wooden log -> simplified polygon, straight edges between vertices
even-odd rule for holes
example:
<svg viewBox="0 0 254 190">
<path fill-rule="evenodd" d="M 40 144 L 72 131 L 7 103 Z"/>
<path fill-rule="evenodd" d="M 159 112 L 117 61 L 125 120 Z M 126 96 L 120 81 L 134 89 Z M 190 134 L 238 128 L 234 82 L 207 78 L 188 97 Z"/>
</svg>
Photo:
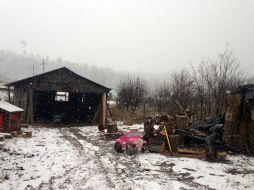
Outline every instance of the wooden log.
<svg viewBox="0 0 254 190">
<path fill-rule="evenodd" d="M 217 152 L 217 157 L 220 158 L 225 158 L 227 155 L 228 154 L 224 151 L 220 152 Z"/>
<path fill-rule="evenodd" d="M 22 135 L 23 138 L 27 138 L 27 133 L 23 132 Z"/>
<path fill-rule="evenodd" d="M 204 154 L 207 152 L 204 150 L 200 150 L 186 149 L 177 149 L 178 154 L 179 153 L 186 154 Z"/>
<path fill-rule="evenodd" d="M 27 132 L 23 132 L 22 135 L 23 138 L 31 138 L 32 136 L 32 132 L 30 131 L 25 131 Z"/>
<path fill-rule="evenodd" d="M 206 158 L 206 153 L 192 154 L 188 153 L 190 154 L 173 153 L 171 153 L 167 151 L 164 151 L 160 153 L 162 154 L 162 155 L 174 157 L 182 157 L 191 158 L 202 159 Z"/>
<path fill-rule="evenodd" d="M 28 138 L 31 138 L 32 136 L 32 132 L 30 131 L 28 132 L 26 132 Z"/>
<path fill-rule="evenodd" d="M 12 131 L 11 133 L 12 137 L 16 137 L 14 138 L 18 137 L 18 131 Z"/>
</svg>

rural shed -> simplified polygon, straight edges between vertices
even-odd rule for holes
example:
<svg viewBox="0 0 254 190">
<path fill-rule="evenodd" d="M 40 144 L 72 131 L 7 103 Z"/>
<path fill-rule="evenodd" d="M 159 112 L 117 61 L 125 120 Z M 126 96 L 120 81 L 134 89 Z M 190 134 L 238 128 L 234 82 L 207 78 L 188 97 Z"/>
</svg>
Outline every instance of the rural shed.
<svg viewBox="0 0 254 190">
<path fill-rule="evenodd" d="M 107 98 L 107 94 L 111 89 L 101 85 L 84 77 L 77 74 L 66 67 L 62 67 L 48 72 L 13 82 L 5 85 L 9 88 L 14 88 L 14 92 L 13 101 L 15 105 L 24 109 L 24 113 L 22 116 L 23 120 L 30 124 L 34 122 L 50 123 L 56 120 L 60 120 L 64 123 L 97 123 L 100 119 L 101 125 L 106 126 Z"/>
<path fill-rule="evenodd" d="M 21 112 L 25 111 L 24 110 L 7 102 L 3 101 L 0 101 L 0 132 L 7 132 L 16 131 L 20 130 L 21 122 Z"/>
</svg>

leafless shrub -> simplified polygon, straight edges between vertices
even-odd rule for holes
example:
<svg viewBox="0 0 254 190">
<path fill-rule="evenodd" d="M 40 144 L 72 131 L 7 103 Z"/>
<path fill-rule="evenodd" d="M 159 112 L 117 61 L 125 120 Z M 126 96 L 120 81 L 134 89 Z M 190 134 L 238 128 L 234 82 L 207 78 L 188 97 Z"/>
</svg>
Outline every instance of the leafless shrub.
<svg viewBox="0 0 254 190">
<path fill-rule="evenodd" d="M 165 112 L 169 113 L 170 111 L 169 107 L 167 106 L 171 104 L 171 95 L 170 86 L 168 82 L 164 81 L 164 83 L 156 88 L 154 94 L 154 105 L 159 113 Z"/>
<path fill-rule="evenodd" d="M 176 103 L 177 101 L 181 103 L 182 108 L 184 109 L 188 107 L 193 109 L 193 105 L 194 87 L 194 82 L 191 74 L 188 70 L 184 69 L 180 70 L 180 71 L 172 73 L 170 79 L 171 96 L 173 100 L 172 101 L 172 106 L 171 104 L 172 110 L 172 112 L 181 111 Z"/>
<path fill-rule="evenodd" d="M 155 110 L 160 113 L 165 113 L 174 114 L 180 111 L 185 111 L 186 107 L 193 113 L 197 114 L 198 118 L 202 118 L 210 116 L 214 116 L 225 112 L 227 101 L 227 96 L 226 91 L 231 90 L 240 85 L 248 83 L 253 83 L 253 77 L 248 77 L 241 72 L 238 61 L 233 53 L 234 52 L 227 48 L 214 59 L 203 59 L 196 69 L 191 65 L 191 70 L 183 69 L 171 73 L 168 81 L 165 81 L 157 86 L 152 94 L 149 93 L 146 83 L 138 77 L 134 79 L 128 77 L 121 81 L 119 87 L 119 98 L 118 100 L 119 104 L 128 110 L 134 111 L 143 105 L 145 113 L 145 107 L 150 110 Z"/>
<path fill-rule="evenodd" d="M 142 79 L 140 77 L 132 78 L 129 76 L 127 77 L 121 81 L 118 87 L 118 105 L 127 110 L 131 110 L 132 112 L 140 108 L 145 103 L 148 96 L 148 90 L 147 83 Z"/>
<path fill-rule="evenodd" d="M 249 78 L 241 72 L 238 61 L 234 55 L 233 51 L 232 51 L 227 48 L 214 59 L 210 59 L 202 60 L 197 69 L 192 66 L 192 70 L 183 69 L 178 71 L 172 72 L 169 78 L 169 81 L 164 83 L 156 89 L 155 98 L 158 112 L 166 112 L 174 114 L 176 112 L 182 111 L 184 109 L 189 108 L 192 112 L 197 114 L 199 118 L 202 118 L 219 114 L 225 112 L 227 101 L 227 96 L 226 91 L 236 88 L 237 86 L 245 84 L 249 82 L 253 82 L 253 78 Z M 180 108 L 177 102 L 181 104 Z"/>
<path fill-rule="evenodd" d="M 238 62 L 232 51 L 227 48 L 223 52 L 218 55 L 217 59 L 210 59 L 204 60 L 203 59 L 196 72 L 193 68 L 193 74 L 195 83 L 196 93 L 197 97 L 200 97 L 195 101 L 198 101 L 196 105 L 202 109 L 200 109 L 202 116 L 211 116 L 216 115 L 225 111 L 226 104 L 227 100 L 227 96 L 226 91 L 234 88 L 244 83 L 245 78 L 240 70 Z"/>
</svg>

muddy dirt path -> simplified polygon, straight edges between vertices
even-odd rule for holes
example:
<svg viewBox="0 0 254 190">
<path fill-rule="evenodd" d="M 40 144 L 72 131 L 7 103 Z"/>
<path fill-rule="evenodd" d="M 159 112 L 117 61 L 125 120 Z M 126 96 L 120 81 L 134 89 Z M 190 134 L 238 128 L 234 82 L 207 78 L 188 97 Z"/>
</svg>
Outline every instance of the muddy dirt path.
<svg viewBox="0 0 254 190">
<path fill-rule="evenodd" d="M 174 163 L 158 163 L 159 170 L 155 171 L 160 173 L 159 175 L 150 171 L 153 169 L 145 168 L 140 168 L 142 163 L 134 156 L 130 157 L 122 154 L 116 154 L 113 149 L 113 141 L 107 141 L 98 135 L 97 138 L 89 138 L 89 134 L 84 132 L 77 128 L 71 128 L 67 130 L 73 135 L 77 142 L 71 142 L 75 144 L 81 140 L 88 142 L 99 148 L 99 150 L 95 152 L 98 163 L 100 163 L 100 168 L 104 173 L 111 187 L 116 187 L 115 183 L 119 183 L 126 184 L 135 184 L 134 180 L 138 178 L 142 180 L 142 179 L 149 180 L 153 180 L 159 177 L 165 178 L 165 182 L 170 179 L 180 181 L 192 188 L 203 190 L 203 189 L 212 190 L 213 189 L 195 182 L 193 176 L 192 178 L 187 170 L 185 173 L 177 173 L 172 170 Z M 109 161 L 109 165 L 105 166 L 102 161 L 106 156 Z M 68 137 L 70 142 L 73 141 L 73 137 Z M 78 147 L 83 145 L 77 145 Z"/>
<path fill-rule="evenodd" d="M 80 141 L 80 140 L 84 140 L 88 142 L 87 139 L 79 134 L 77 129 L 71 128 L 69 129 L 60 129 L 60 131 L 63 135 L 62 137 L 71 143 L 77 150 L 80 155 L 80 156 L 84 156 L 84 162 L 87 162 L 88 160 L 92 160 L 97 163 L 95 164 L 99 167 L 93 169 L 96 170 L 97 170 L 98 173 L 103 173 L 108 184 L 108 187 L 111 188 L 115 188 L 115 186 L 114 184 L 108 175 L 108 172 L 103 165 L 99 158 L 98 153 L 96 150 L 90 150 L 93 151 L 95 155 L 90 155 L 84 150 L 84 146 Z M 73 133 L 75 137 L 74 137 L 69 134 L 69 132 Z"/>
<path fill-rule="evenodd" d="M 97 150 L 93 150 L 95 155 L 95 157 L 94 158 L 99 165 L 99 168 L 105 176 L 109 185 L 109 187 L 118 189 L 119 188 L 129 189 L 133 189 L 131 186 L 135 183 L 134 181 L 130 179 L 131 172 L 132 168 L 137 168 L 138 165 L 140 165 L 137 160 L 133 159 L 135 157 L 130 158 L 126 158 L 122 161 L 122 155 L 118 155 L 114 153 L 114 151 L 112 147 L 112 142 L 108 141 L 101 140 L 99 135 L 97 139 L 91 138 L 90 138 L 79 129 L 77 128 L 71 128 L 64 131 L 62 132 L 65 134 L 69 132 L 69 133 L 73 135 L 74 136 L 66 135 L 65 138 L 71 143 L 78 148 L 81 148 L 85 145 L 80 143 L 80 141 L 85 141 L 86 143 L 90 143 L 94 146 L 98 148 Z M 128 170 L 121 168 L 123 164 L 127 169 Z M 130 184 L 130 186 L 127 185 Z"/>
<path fill-rule="evenodd" d="M 194 159 L 165 157 L 158 154 L 146 153 L 140 153 L 135 156 L 130 157 L 124 154 L 118 154 L 113 151 L 114 141 L 107 136 L 98 132 L 96 127 L 91 126 L 86 127 L 60 128 L 49 129 L 43 128 L 33 129 L 33 138 L 27 139 L 20 138 L 7 140 L 0 156 L 0 189 L 15 189 L 33 190 L 38 189 L 42 190 L 55 189 L 69 190 L 70 189 L 107 190 L 114 189 L 129 190 L 133 189 L 137 190 L 150 189 L 195 189 L 199 190 L 208 189 L 253 189 L 253 158 L 243 156 L 239 157 L 231 157 L 227 160 L 233 164 L 217 163 L 209 163 Z M 126 130 L 132 129 L 129 126 Z"/>
</svg>

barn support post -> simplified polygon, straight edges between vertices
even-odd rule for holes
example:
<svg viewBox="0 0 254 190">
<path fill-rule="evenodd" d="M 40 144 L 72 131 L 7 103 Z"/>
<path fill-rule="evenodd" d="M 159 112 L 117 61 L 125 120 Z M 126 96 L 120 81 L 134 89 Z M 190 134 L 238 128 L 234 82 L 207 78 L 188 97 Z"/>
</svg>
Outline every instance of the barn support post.
<svg viewBox="0 0 254 190">
<path fill-rule="evenodd" d="M 8 85 L 8 100 L 10 104 L 11 102 L 11 98 L 10 91 L 10 87 Z"/>
<path fill-rule="evenodd" d="M 28 105 L 28 123 L 31 124 L 33 123 L 33 89 L 29 89 L 29 93 L 28 94 L 29 98 L 28 102 L 29 100 Z"/>
<path fill-rule="evenodd" d="M 102 96 L 102 108 L 101 119 L 101 123 L 104 129 L 106 126 L 106 119 L 107 105 L 107 97 L 106 93 L 103 93 Z"/>
</svg>

